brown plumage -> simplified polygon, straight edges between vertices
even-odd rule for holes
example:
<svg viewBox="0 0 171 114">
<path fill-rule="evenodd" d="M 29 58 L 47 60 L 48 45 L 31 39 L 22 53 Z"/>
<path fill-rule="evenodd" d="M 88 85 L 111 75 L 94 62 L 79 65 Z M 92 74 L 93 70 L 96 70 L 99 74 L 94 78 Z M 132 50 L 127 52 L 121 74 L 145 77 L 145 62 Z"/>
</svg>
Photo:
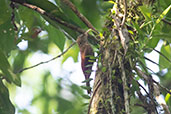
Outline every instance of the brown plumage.
<svg viewBox="0 0 171 114">
<path fill-rule="evenodd" d="M 91 74 L 93 62 L 91 61 L 90 56 L 94 56 L 94 53 L 92 48 L 90 44 L 89 44 L 87 39 L 88 35 L 86 32 L 85 34 L 81 34 L 79 37 L 78 35 L 77 42 L 80 49 L 81 57 L 81 64 L 82 70 L 84 74 L 86 80 L 88 80 Z M 90 83 L 88 82 L 86 82 L 86 86 L 90 87 Z M 89 95 L 91 92 L 91 90 L 86 91 L 88 92 Z"/>
</svg>

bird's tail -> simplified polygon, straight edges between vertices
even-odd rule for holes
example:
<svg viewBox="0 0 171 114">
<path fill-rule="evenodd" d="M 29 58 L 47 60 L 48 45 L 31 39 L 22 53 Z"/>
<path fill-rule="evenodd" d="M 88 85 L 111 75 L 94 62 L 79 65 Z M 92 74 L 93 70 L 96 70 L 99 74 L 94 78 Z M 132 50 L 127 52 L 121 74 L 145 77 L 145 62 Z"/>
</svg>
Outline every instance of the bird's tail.
<svg viewBox="0 0 171 114">
<path fill-rule="evenodd" d="M 87 89 L 87 93 L 90 94 L 91 94 L 90 82 L 86 82 Z"/>
</svg>

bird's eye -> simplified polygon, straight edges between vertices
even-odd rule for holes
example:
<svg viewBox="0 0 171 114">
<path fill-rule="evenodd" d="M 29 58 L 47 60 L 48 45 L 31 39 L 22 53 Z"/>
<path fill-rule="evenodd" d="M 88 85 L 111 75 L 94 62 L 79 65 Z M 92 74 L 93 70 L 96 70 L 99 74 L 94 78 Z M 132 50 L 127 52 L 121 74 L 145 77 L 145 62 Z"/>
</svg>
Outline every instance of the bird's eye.
<svg viewBox="0 0 171 114">
<path fill-rule="evenodd" d="M 82 42 L 78 42 L 79 47 L 81 44 L 82 46 Z"/>
<path fill-rule="evenodd" d="M 80 46 L 82 43 L 83 42 L 79 42 Z"/>
</svg>

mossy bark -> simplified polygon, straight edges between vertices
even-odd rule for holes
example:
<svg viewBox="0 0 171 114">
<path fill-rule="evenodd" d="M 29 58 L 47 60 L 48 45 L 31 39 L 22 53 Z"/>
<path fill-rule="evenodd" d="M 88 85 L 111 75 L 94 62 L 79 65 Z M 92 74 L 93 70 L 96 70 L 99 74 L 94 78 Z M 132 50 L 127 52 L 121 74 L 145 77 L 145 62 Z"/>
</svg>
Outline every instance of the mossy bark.
<svg viewBox="0 0 171 114">
<path fill-rule="evenodd" d="M 121 50 L 123 48 L 120 48 L 121 46 L 118 40 L 111 39 L 103 43 L 100 49 L 101 56 L 98 57 L 100 57 L 98 65 L 98 71 L 97 69 L 96 74 L 95 81 L 93 91 L 93 95 L 91 99 L 89 110 L 89 114 L 124 114 L 125 112 L 125 106 L 124 95 L 122 77 L 122 70 L 119 61 L 123 61 L 122 62 L 125 68 L 127 67 L 128 68 L 130 67 L 128 62 L 124 57 Z M 127 81 L 128 80 L 130 80 L 129 78 L 130 72 L 126 72 Z M 119 57 L 123 57 L 122 60 L 119 60 Z M 128 81 L 127 82 L 127 87 L 129 86 Z"/>
</svg>

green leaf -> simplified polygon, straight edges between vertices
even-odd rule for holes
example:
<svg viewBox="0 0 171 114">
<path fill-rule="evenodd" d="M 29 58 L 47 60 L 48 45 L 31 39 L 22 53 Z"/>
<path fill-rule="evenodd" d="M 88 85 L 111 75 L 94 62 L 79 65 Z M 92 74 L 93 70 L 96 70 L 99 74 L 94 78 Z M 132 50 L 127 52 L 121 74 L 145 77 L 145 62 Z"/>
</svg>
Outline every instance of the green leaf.
<svg viewBox="0 0 171 114">
<path fill-rule="evenodd" d="M 58 7 L 54 4 L 51 2 L 47 0 L 25 0 L 25 2 L 36 6 L 42 8 L 44 10 L 48 13 L 52 14 L 56 16 L 58 16 L 58 18 L 61 18 L 63 20 L 67 19 L 63 17 L 65 17 L 65 16 L 62 11 L 61 11 L 59 7 Z"/>
<path fill-rule="evenodd" d="M 9 98 L 9 94 L 8 90 L 4 85 L 1 79 L 0 82 L 0 114 L 14 114 L 15 113 L 15 109 Z"/>
<path fill-rule="evenodd" d="M 57 29 L 54 27 L 50 25 L 46 27 L 46 28 L 48 32 L 49 39 L 58 46 L 58 47 L 61 51 L 62 52 L 64 48 L 65 42 L 65 36 L 63 32 L 62 32 L 58 29 Z"/>
<path fill-rule="evenodd" d="M 18 9 L 20 20 L 22 20 L 25 26 L 30 30 L 34 23 L 35 19 L 34 13 L 36 13 L 34 11 L 25 7 L 21 7 L 23 6 L 19 7 L 19 11 Z M 33 18 L 30 18 L 31 17 Z"/>
<path fill-rule="evenodd" d="M 84 72 L 88 73 L 91 73 L 92 71 L 93 70 L 89 69 Z"/>
<path fill-rule="evenodd" d="M 159 56 L 159 63 L 161 66 L 160 66 L 160 70 L 164 69 L 164 68 L 168 68 L 171 67 L 171 63 L 170 62 L 168 62 L 168 60 L 164 57 L 162 55 Z M 161 47 L 161 51 L 160 52 L 165 56 L 170 59 L 171 58 L 171 48 L 170 45 L 164 45 Z M 162 67 L 161 67 L 162 66 Z"/>
<path fill-rule="evenodd" d="M 37 6 L 43 9 L 48 13 L 49 13 L 53 16 L 54 16 L 59 19 L 68 23 L 71 23 L 75 25 L 80 26 L 72 21 L 72 17 L 71 17 L 65 14 L 67 13 L 65 12 L 60 8 L 62 7 L 59 7 L 59 4 L 56 5 L 51 2 L 47 0 L 25 0 L 29 3 Z M 52 25 L 56 28 L 59 29 L 59 28 L 65 30 L 61 32 L 65 32 L 64 31 L 74 38 L 76 38 L 76 31 L 74 31 L 54 21 L 48 17 L 43 15 L 41 16 L 46 20 Z M 77 20 L 76 22 L 78 22 Z"/>
<path fill-rule="evenodd" d="M 14 57 L 14 63 L 12 65 L 13 71 L 17 73 L 22 67 L 23 69 L 24 62 L 28 54 L 28 52 L 26 51 L 18 51 L 17 55 Z M 15 53 L 16 55 L 16 52 Z"/>
<path fill-rule="evenodd" d="M 170 93 L 167 93 L 165 99 L 166 102 L 168 102 L 170 98 L 171 94 L 170 96 Z M 171 93 L 171 90 L 170 91 Z"/>
<path fill-rule="evenodd" d="M 134 28 L 138 31 L 138 36 L 139 34 L 140 39 L 144 39 L 144 35 L 140 27 L 136 22 L 132 22 Z"/>
<path fill-rule="evenodd" d="M 0 25 L 0 48 L 4 51 L 6 55 L 8 55 L 10 51 L 16 47 L 15 42 L 15 36 L 13 28 L 13 24 L 12 26 L 11 21 L 10 19 L 6 19 L 8 20 L 4 23 Z"/>
<path fill-rule="evenodd" d="M 65 114 L 66 111 L 73 108 L 72 102 L 68 100 L 64 99 L 60 97 L 56 97 L 58 98 L 56 99 L 60 105 L 58 105 L 57 111 L 61 114 Z"/>
<path fill-rule="evenodd" d="M 45 53 L 48 53 L 49 39 L 47 38 L 35 38 L 35 39 L 28 41 L 28 49 L 31 49 L 33 51 L 39 51 L 40 50 Z"/>
<path fill-rule="evenodd" d="M 93 66 L 92 64 L 89 64 L 85 66 L 87 68 Z M 89 62 L 90 62 L 90 61 L 89 60 Z M 92 70 L 91 69 L 91 71 L 92 71 Z"/>
<path fill-rule="evenodd" d="M 169 6 L 167 6 L 169 7 L 165 9 L 156 21 L 156 24 L 160 23 L 161 21 L 164 17 L 169 11 L 171 9 L 171 5 Z"/>
<path fill-rule="evenodd" d="M 93 25 L 96 27 L 94 28 L 101 29 L 104 23 L 103 16 L 100 15 L 100 12 L 98 7 L 97 2 L 96 0 L 82 0 L 81 7 L 80 13 L 81 11 L 82 13 L 92 24 Z"/>
<path fill-rule="evenodd" d="M 5 79 L 7 79 L 7 80 L 9 83 L 14 82 L 17 86 L 21 86 L 21 82 L 20 77 L 13 73 L 12 70 L 12 69 L 6 57 L 1 49 L 0 50 L 0 69 L 2 72 Z"/>
<path fill-rule="evenodd" d="M 72 18 L 66 16 L 66 14 L 61 10 L 62 9 L 58 7 L 60 6 L 54 4 L 51 2 L 47 0 L 26 0 L 25 2 L 39 7 L 46 11 L 46 12 L 54 17 L 55 17 L 59 19 L 68 23 L 71 23 L 76 25 L 76 23 L 73 23 Z M 73 38 L 76 38 L 77 34 L 76 31 L 74 31 L 54 21 L 47 16 L 43 15 L 41 15 L 43 18 L 56 28 L 59 29 L 59 28 L 62 29 L 62 32 L 66 32 L 68 34 Z M 36 24 L 35 19 L 36 18 L 32 18 L 30 23 L 31 25 L 33 20 L 35 25 Z M 30 17 L 26 19 L 31 19 L 29 18 L 33 16 L 28 16 Z M 71 37 L 66 36 L 69 38 Z M 37 14 L 36 12 L 35 14 Z M 25 16 L 24 14 L 23 16 Z M 34 15 L 33 17 L 35 17 Z M 27 24 L 27 21 L 26 22 Z"/>
<path fill-rule="evenodd" d="M 89 82 L 94 79 L 90 78 L 81 82 L 84 83 Z"/>
<path fill-rule="evenodd" d="M 166 33 L 160 32 L 161 33 L 154 34 L 153 37 L 158 38 L 162 38 L 160 39 L 167 40 L 169 42 L 171 42 L 171 32 Z"/>
<path fill-rule="evenodd" d="M 77 17 L 77 15 L 71 10 L 72 9 L 67 6 L 65 6 L 67 5 L 62 2 L 60 1 L 62 0 L 55 0 L 56 2 L 60 7 L 62 11 L 65 15 L 69 21 L 67 22 L 69 22 L 78 26 L 78 25 L 82 28 L 86 28 L 85 24 L 81 21 L 79 17 Z M 78 8 L 80 6 L 76 6 L 78 10 Z"/>
<path fill-rule="evenodd" d="M 151 19 L 151 7 L 150 7 L 146 5 L 142 5 L 144 6 L 139 6 L 140 10 L 144 16 L 147 21 L 150 21 Z"/>
<path fill-rule="evenodd" d="M 86 99 L 88 99 L 92 98 L 88 95 L 84 95 L 86 94 L 82 95 L 82 97 Z"/>
<path fill-rule="evenodd" d="M 3 24 L 7 21 L 8 21 L 11 15 L 11 8 L 9 6 L 8 2 L 5 0 L 1 0 L 0 6 L 1 4 L 0 9 L 0 15 L 1 13 L 0 18 L 0 27 L 2 23 Z"/>
<path fill-rule="evenodd" d="M 62 64 L 70 57 L 72 57 L 75 63 L 76 61 L 77 63 L 78 59 L 79 50 L 78 46 L 75 45 L 65 53 L 63 57 Z M 69 47 L 70 44 L 71 43 L 67 44 Z"/>
<path fill-rule="evenodd" d="M 76 31 L 71 30 L 71 29 L 64 26 L 50 19 L 49 17 L 45 16 L 42 15 L 43 18 L 47 21 L 54 27 L 58 29 L 60 29 L 60 31 L 64 33 L 65 31 L 65 35 L 68 39 L 72 39 L 70 38 L 75 39 L 76 39 L 78 35 L 76 32 Z"/>
<path fill-rule="evenodd" d="M 83 106 L 89 106 L 89 103 L 83 103 L 82 107 Z"/>
<path fill-rule="evenodd" d="M 107 68 L 106 67 L 102 67 L 101 71 L 102 69 L 102 72 L 106 72 Z"/>
<path fill-rule="evenodd" d="M 151 48 L 155 48 L 157 45 L 160 39 L 161 38 L 154 38 L 156 37 L 149 39 L 147 43 L 147 45 Z"/>
<path fill-rule="evenodd" d="M 82 86 L 80 87 L 86 90 L 91 90 L 91 87 L 87 86 Z"/>
<path fill-rule="evenodd" d="M 140 90 L 138 83 L 134 80 L 132 80 L 132 83 L 131 92 L 133 96 L 134 98 L 135 96 L 135 92 L 139 90 Z"/>
</svg>

